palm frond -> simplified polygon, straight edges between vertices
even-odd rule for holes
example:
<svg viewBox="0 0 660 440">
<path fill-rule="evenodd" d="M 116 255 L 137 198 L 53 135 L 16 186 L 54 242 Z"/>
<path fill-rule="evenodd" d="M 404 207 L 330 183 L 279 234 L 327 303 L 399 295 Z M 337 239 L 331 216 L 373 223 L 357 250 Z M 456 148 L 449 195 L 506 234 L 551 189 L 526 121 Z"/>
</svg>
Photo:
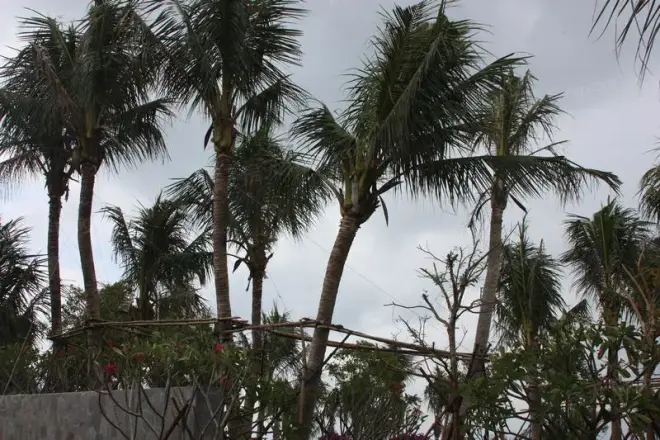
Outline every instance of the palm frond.
<svg viewBox="0 0 660 440">
<path fill-rule="evenodd" d="M 640 210 L 643 216 L 654 220 L 660 223 L 660 166 L 654 166 L 645 172 L 640 181 L 640 189 L 639 193 L 640 197 Z"/>
<path fill-rule="evenodd" d="M 458 201 L 474 201 L 478 196 L 491 188 L 495 174 L 506 182 L 511 195 L 515 197 L 541 197 L 548 191 L 554 192 L 564 201 L 579 198 L 584 186 L 600 181 L 606 182 L 610 187 L 618 188 L 620 184 L 618 177 L 612 173 L 584 168 L 561 156 L 539 156 L 519 155 L 497 156 L 485 155 L 442 159 L 420 166 L 413 177 L 418 185 L 424 185 L 428 191 L 434 191 L 441 200 L 449 199 L 452 204 Z"/>
<path fill-rule="evenodd" d="M 601 36 L 613 22 L 617 22 L 619 18 L 623 18 L 623 26 L 617 27 L 616 48 L 618 53 L 632 32 L 636 32 L 637 44 L 636 57 L 640 62 L 640 68 L 641 78 L 644 78 L 657 35 L 660 30 L 660 5 L 654 0 L 637 0 L 633 1 L 623 0 L 605 0 L 599 10 L 591 29 L 592 34 L 598 26 L 602 25 Z"/>
<path fill-rule="evenodd" d="M 112 223 L 112 233 L 110 240 L 113 250 L 114 258 L 122 263 L 122 265 L 128 266 L 135 265 L 138 257 L 129 228 L 121 208 L 117 206 L 106 206 L 99 211 Z"/>
<path fill-rule="evenodd" d="M 116 171 L 120 166 L 135 165 L 147 160 L 152 160 L 160 158 L 169 159 L 167 149 L 162 130 L 163 123 L 173 117 L 170 107 L 172 100 L 167 98 L 162 98 L 138 105 L 125 111 L 118 115 L 117 119 L 110 124 L 103 145 L 105 152 L 104 160 Z"/>
</svg>

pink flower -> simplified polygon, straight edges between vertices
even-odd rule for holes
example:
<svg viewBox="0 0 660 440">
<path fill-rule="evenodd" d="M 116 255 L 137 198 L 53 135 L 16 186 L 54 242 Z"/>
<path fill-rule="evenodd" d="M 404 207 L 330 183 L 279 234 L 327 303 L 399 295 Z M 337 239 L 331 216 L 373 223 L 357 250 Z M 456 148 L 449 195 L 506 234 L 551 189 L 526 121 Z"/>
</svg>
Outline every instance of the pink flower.
<svg viewBox="0 0 660 440">
<path fill-rule="evenodd" d="M 108 345 L 110 348 L 114 348 L 115 346 L 112 341 L 108 341 Z"/>
<path fill-rule="evenodd" d="M 221 384 L 225 383 L 227 380 L 227 376 L 224 376 L 222 377 L 217 381 Z"/>
<path fill-rule="evenodd" d="M 104 370 L 107 378 L 113 377 L 113 376 L 117 374 L 118 370 L 117 364 L 111 363 L 104 366 Z"/>
<path fill-rule="evenodd" d="M 214 351 L 217 353 L 222 352 L 220 351 L 224 350 L 224 345 L 220 343 L 215 346 Z"/>
</svg>

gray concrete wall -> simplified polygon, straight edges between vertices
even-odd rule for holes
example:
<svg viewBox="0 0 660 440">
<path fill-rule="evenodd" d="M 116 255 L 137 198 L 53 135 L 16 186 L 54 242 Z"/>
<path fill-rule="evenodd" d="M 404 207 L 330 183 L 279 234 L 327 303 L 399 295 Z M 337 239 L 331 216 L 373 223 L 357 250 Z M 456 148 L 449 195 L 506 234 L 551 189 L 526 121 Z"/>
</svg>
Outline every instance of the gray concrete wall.
<svg viewBox="0 0 660 440">
<path fill-rule="evenodd" d="M 182 408 L 186 401 L 190 401 L 193 392 L 191 388 L 172 388 L 167 399 L 164 389 L 152 389 L 144 390 L 148 399 L 143 396 L 138 400 L 138 392 L 113 391 L 111 399 L 108 395 L 94 392 L 0 396 L 0 440 L 117 440 L 127 438 L 112 425 L 118 426 L 132 440 L 160 440 L 171 425 L 178 413 L 173 400 Z M 214 423 L 202 437 L 201 430 L 207 425 L 212 415 L 209 409 L 209 401 L 222 402 L 221 396 L 212 396 L 201 398 L 199 392 L 191 402 L 192 408 L 186 421 L 187 431 L 180 422 L 170 436 L 169 440 L 200 440 L 213 437 L 215 432 Z M 169 401 L 166 411 L 165 400 Z"/>
</svg>

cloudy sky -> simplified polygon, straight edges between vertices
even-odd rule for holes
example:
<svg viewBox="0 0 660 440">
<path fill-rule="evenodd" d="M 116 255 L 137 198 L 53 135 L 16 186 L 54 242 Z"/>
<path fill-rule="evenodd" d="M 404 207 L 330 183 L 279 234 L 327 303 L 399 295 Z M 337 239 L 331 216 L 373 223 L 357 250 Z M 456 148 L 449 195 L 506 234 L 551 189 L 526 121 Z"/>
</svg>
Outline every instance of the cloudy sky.
<svg viewBox="0 0 660 440">
<path fill-rule="evenodd" d="M 596 0 L 578 2 L 566 0 L 500 0 L 496 2 L 464 0 L 449 11 L 452 17 L 469 18 L 489 26 L 490 33 L 479 36 L 496 56 L 516 52 L 535 55 L 529 66 L 538 78 L 538 94 L 564 92 L 563 108 L 569 113 L 560 119 L 557 138 L 568 140 L 566 154 L 582 165 L 616 172 L 625 183 L 623 190 L 625 203 L 635 207 L 638 178 L 656 159 L 652 152 L 660 129 L 656 121 L 659 111 L 657 79 L 651 73 L 640 89 L 630 50 L 617 62 L 611 33 L 598 40 L 589 34 Z M 378 213 L 360 231 L 349 258 L 335 312 L 336 324 L 386 336 L 401 334 L 401 325 L 396 322 L 400 312 L 383 305 L 393 302 L 410 305 L 418 304 L 425 289 L 434 296 L 434 288 L 418 276 L 418 269 L 432 263 L 416 248 L 422 244 L 441 256 L 457 246 L 470 246 L 466 212 L 456 212 L 431 200 L 390 199 L 390 227 Z M 363 0 L 308 0 L 310 15 L 303 23 L 304 66 L 295 71 L 296 80 L 312 94 L 336 109 L 341 105 L 343 74 L 360 64 L 360 58 L 368 49 L 368 40 L 379 24 L 379 9 L 392 7 L 393 1 Z M 332 204 L 302 244 L 283 240 L 276 250 L 265 285 L 264 305 L 276 304 L 296 317 L 314 317 L 326 263 L 339 221 L 338 208 Z M 96 182 L 95 211 L 109 203 L 130 210 L 139 203 L 149 204 L 172 177 L 183 177 L 209 162 L 201 144 L 207 123 L 195 117 L 188 121 L 185 112 L 166 132 L 171 162 L 145 165 L 117 176 L 104 173 Z M 607 189 L 587 194 L 581 204 L 562 207 L 551 197 L 528 203 L 531 232 L 536 240 L 544 239 L 550 252 L 558 255 L 565 247 L 561 226 L 567 212 L 589 215 L 608 197 Z M 47 201 L 42 180 L 23 185 L 0 202 L 2 219 L 22 216 L 32 228 L 33 250 L 45 252 Z M 0 46 L 16 46 L 16 17 L 29 15 L 28 8 L 69 20 L 82 16 L 88 0 L 4 0 L 0 24 Z M 62 216 L 61 247 L 62 276 L 65 282 L 82 284 L 76 237 L 77 188 L 75 184 Z M 114 282 L 122 272 L 113 261 L 109 244 L 110 226 L 98 213 L 93 220 L 92 234 L 99 282 Z M 239 270 L 231 280 L 233 315 L 249 316 L 249 295 L 246 291 L 246 273 Z M 462 349 L 470 350 L 476 317 L 467 317 L 462 324 L 467 332 Z M 506 227 L 511 230 L 522 215 L 513 205 L 506 211 Z M 428 337 L 442 347 L 444 338 L 439 324 L 429 327 Z M 566 282 L 566 300 L 573 303 L 575 296 Z M 204 291 L 210 300 L 211 290 Z"/>
</svg>

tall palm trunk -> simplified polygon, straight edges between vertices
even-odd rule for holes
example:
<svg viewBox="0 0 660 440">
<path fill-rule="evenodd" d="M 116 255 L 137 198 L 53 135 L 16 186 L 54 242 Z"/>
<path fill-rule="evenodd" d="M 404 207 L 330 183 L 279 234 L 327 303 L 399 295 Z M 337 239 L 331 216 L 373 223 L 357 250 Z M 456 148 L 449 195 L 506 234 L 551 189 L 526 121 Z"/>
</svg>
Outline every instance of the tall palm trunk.
<svg viewBox="0 0 660 440">
<path fill-rule="evenodd" d="M 228 192 L 229 170 L 231 159 L 229 155 L 224 152 L 217 152 L 216 156 L 213 203 L 213 231 L 212 235 L 213 247 L 213 262 L 217 312 L 219 319 L 226 319 L 231 317 L 231 309 L 229 291 L 229 281 L 227 253 L 227 229 L 229 213 Z M 228 334 L 224 332 L 231 323 L 224 321 L 220 324 L 221 336 L 222 340 L 229 340 Z"/>
<path fill-rule="evenodd" d="M 213 122 L 213 140 L 216 158 L 214 178 L 213 209 L 212 215 L 213 221 L 213 231 L 212 235 L 213 253 L 214 279 L 216 294 L 216 303 L 218 318 L 226 320 L 231 317 L 231 309 L 229 287 L 229 278 L 227 254 L 227 231 L 230 215 L 228 193 L 230 166 L 234 145 L 234 123 L 232 117 L 232 107 L 231 103 L 232 89 L 228 75 L 223 75 L 222 86 L 223 92 L 221 98 L 219 113 Z M 231 336 L 226 331 L 232 324 L 227 321 L 221 321 L 219 328 L 222 341 L 230 342 Z"/>
<path fill-rule="evenodd" d="M 78 242 L 84 286 L 86 297 L 87 317 L 91 320 L 100 320 L 100 300 L 96 275 L 91 236 L 91 220 L 93 204 L 93 198 L 97 166 L 88 162 L 83 162 L 80 167 L 81 181 L 78 218 Z"/>
<path fill-rule="evenodd" d="M 618 365 L 619 361 L 619 347 L 613 343 L 608 348 L 608 362 L 606 372 L 606 376 L 609 384 L 612 387 L 616 386 Z M 611 440 L 622 440 L 622 424 L 620 410 L 620 405 L 617 398 L 613 395 L 611 403 Z M 605 322 L 608 327 L 612 327 L 618 325 L 618 312 L 615 310 L 605 305 L 604 316 L 605 314 Z"/>
<path fill-rule="evenodd" d="M 263 246 L 256 246 L 253 264 L 252 279 L 252 289 L 251 322 L 253 326 L 257 326 L 261 324 L 262 310 L 263 285 L 266 269 L 266 253 Z M 263 349 L 263 332 L 259 329 L 252 329 L 253 349 L 258 353 Z"/>
<path fill-rule="evenodd" d="M 535 362 L 528 380 L 528 403 L 530 414 L 531 440 L 542 440 L 542 435 L 543 417 L 541 395 L 538 380 L 538 373 Z M 537 343 L 536 336 L 530 335 L 528 338 L 529 343 L 528 344 L 527 350 L 537 351 Z"/>
<path fill-rule="evenodd" d="M 317 322 L 324 326 L 331 324 L 341 279 L 347 258 L 360 225 L 355 217 L 348 215 L 343 215 L 338 233 L 329 258 L 324 279 L 317 317 Z M 314 331 L 305 370 L 304 381 L 304 388 L 300 398 L 300 406 L 302 410 L 302 419 L 300 423 L 298 439 L 305 440 L 310 437 L 315 406 L 317 401 L 325 352 L 329 336 L 329 329 L 320 327 L 316 327 Z"/>
<path fill-rule="evenodd" d="M 78 220 L 78 242 L 86 299 L 87 319 L 92 322 L 100 320 L 100 299 L 97 282 L 91 237 L 91 220 L 93 204 L 93 196 L 97 166 L 88 162 L 83 162 L 80 166 L 81 181 Z M 95 355 L 93 350 L 89 350 L 87 362 L 88 385 L 92 390 L 100 387 L 99 378 L 101 373 L 95 366 L 94 361 Z M 101 344 L 101 334 L 98 328 L 88 331 L 87 336 L 88 347 L 100 348 Z"/>
<path fill-rule="evenodd" d="M 48 270 L 49 278 L 50 303 L 51 317 L 51 335 L 59 335 L 62 329 L 61 312 L 61 282 L 59 258 L 59 240 L 61 211 L 62 207 L 61 194 L 57 191 L 50 189 L 49 194 L 48 232 L 47 245 Z M 57 339 L 54 342 L 54 347 L 59 348 L 61 340 Z"/>
<path fill-rule="evenodd" d="M 251 325 L 256 326 L 261 325 L 262 309 L 263 281 L 265 276 L 266 264 L 266 253 L 264 247 L 258 244 L 254 248 L 253 262 L 251 260 L 252 294 L 252 302 Z M 256 385 L 264 372 L 263 351 L 263 331 L 256 328 L 252 330 L 253 352 L 252 370 L 253 384 Z M 257 398 L 254 386 L 247 389 L 243 413 L 244 427 L 240 430 L 247 440 L 252 437 L 252 426 L 255 403 Z M 257 433 L 261 432 L 262 417 L 260 409 L 259 414 L 257 428 Z"/>
<path fill-rule="evenodd" d="M 491 215 L 489 237 L 489 249 L 486 264 L 486 275 L 482 292 L 480 309 L 475 338 L 473 354 L 474 358 L 469 373 L 470 378 L 480 377 L 484 371 L 484 356 L 487 349 L 497 293 L 499 285 L 503 254 L 502 232 L 503 216 L 507 201 L 507 196 L 502 179 L 496 177 L 491 193 Z"/>
</svg>

